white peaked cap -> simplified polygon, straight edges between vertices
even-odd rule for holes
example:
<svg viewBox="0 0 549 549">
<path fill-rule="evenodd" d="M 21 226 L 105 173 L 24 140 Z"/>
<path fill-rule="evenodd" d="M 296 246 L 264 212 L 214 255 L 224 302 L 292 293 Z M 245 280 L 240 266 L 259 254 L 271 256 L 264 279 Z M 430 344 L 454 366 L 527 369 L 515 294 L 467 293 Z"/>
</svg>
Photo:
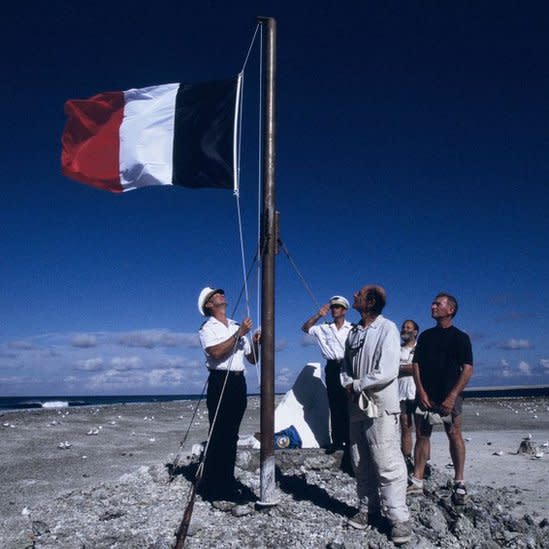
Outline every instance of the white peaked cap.
<svg viewBox="0 0 549 549">
<path fill-rule="evenodd" d="M 350 306 L 349 302 L 346 298 L 342 296 L 337 295 L 330 298 L 329 303 L 331 305 L 342 305 L 345 309 L 349 310 Z"/>
<path fill-rule="evenodd" d="M 224 295 L 224 289 L 219 289 L 208 287 L 204 287 L 201 291 L 199 295 L 197 304 L 199 312 L 202 316 L 207 316 L 204 310 L 204 306 L 214 294 L 219 293 Z"/>
</svg>

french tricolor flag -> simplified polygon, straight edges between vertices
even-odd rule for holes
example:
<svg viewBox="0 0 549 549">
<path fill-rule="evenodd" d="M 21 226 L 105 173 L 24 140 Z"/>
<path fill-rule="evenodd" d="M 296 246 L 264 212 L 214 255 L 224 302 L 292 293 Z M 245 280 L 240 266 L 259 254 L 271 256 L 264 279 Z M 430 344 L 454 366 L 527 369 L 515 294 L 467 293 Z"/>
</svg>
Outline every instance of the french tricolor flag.
<svg viewBox="0 0 549 549">
<path fill-rule="evenodd" d="M 233 79 L 193 84 L 168 84 L 117 92 L 102 93 L 86 100 L 68 100 L 65 105 L 67 120 L 62 137 L 62 172 L 68 177 L 95 187 L 113 192 L 122 192 L 150 185 L 178 185 L 194 188 L 207 187 L 237 189 L 238 136 L 242 83 L 242 73 Z"/>
</svg>

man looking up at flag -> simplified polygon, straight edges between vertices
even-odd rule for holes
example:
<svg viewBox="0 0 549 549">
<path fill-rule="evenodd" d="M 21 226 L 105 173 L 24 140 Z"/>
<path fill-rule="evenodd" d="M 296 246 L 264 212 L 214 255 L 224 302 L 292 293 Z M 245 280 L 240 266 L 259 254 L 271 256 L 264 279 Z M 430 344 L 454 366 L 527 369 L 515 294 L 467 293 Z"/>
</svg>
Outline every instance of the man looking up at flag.
<svg viewBox="0 0 549 549">
<path fill-rule="evenodd" d="M 326 449 L 326 453 L 330 454 L 345 447 L 348 443 L 349 437 L 349 427 L 346 392 L 342 387 L 340 381 L 340 375 L 346 339 L 352 325 L 345 318 L 350 304 L 346 298 L 337 295 L 330 298 L 329 302 L 321 307 L 319 311 L 308 319 L 302 326 L 302 331 L 315 337 L 317 341 L 323 356 L 326 360 L 325 377 L 330 412 L 332 444 Z M 315 326 L 316 322 L 327 315 L 328 311 L 331 311 L 333 322 L 328 322 Z"/>
<path fill-rule="evenodd" d="M 206 498 L 214 500 L 234 500 L 239 498 L 234 472 L 239 428 L 247 405 L 247 393 L 244 358 L 253 365 L 257 361 L 260 333 L 256 332 L 253 337 L 253 349 L 246 335 L 252 327 L 252 320 L 246 317 L 240 325 L 226 316 L 227 305 L 224 290 L 207 287 L 200 292 L 198 300 L 198 308 L 200 313 L 207 318 L 199 330 L 200 342 L 206 357 L 206 365 L 209 371 L 207 394 L 207 406 L 210 425 L 209 442 L 204 464 L 204 472 L 201 492 Z"/>
<path fill-rule="evenodd" d="M 418 405 L 416 412 L 416 443 L 414 453 L 415 465 L 408 489 L 409 494 L 422 494 L 425 464 L 430 454 L 430 439 L 432 432 L 433 416 L 441 417 L 449 442 L 449 449 L 455 472 L 452 500 L 455 505 L 463 505 L 468 497 L 464 482 L 465 446 L 462 434 L 462 415 L 463 391 L 473 374 L 473 361 L 470 337 L 452 324 L 458 309 L 457 299 L 450 294 L 439 293 L 434 299 L 431 305 L 431 315 L 437 326 L 424 331 L 419 337 L 413 360 L 413 374 L 416 385 L 416 397 Z"/>
<path fill-rule="evenodd" d="M 398 379 L 400 356 L 400 337 L 396 325 L 381 314 L 386 302 L 386 291 L 379 285 L 367 285 L 354 294 L 354 308 L 361 314 L 361 321 L 351 329 L 346 344 L 341 381 L 349 396 L 350 438 L 352 463 L 357 481 L 357 493 L 360 508 L 357 514 L 349 519 L 349 525 L 359 529 L 366 529 L 370 520 L 385 516 L 391 524 L 391 538 L 394 544 L 403 544 L 411 540 L 410 514 L 406 503 L 406 492 L 407 478 L 405 462 L 400 448 L 399 405 Z"/>
</svg>

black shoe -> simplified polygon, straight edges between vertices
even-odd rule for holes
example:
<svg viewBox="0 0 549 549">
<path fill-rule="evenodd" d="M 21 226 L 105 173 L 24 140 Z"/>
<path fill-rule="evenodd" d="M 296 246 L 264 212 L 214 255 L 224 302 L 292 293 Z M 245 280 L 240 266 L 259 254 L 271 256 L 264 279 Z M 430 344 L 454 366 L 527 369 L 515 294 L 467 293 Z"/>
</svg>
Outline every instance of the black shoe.
<svg viewBox="0 0 549 549">
<path fill-rule="evenodd" d="M 427 479 L 431 477 L 432 473 L 432 467 L 430 463 L 428 462 L 427 462 L 424 469 L 424 478 Z"/>
<path fill-rule="evenodd" d="M 224 494 L 223 498 L 225 501 L 229 501 L 237 504 L 241 504 L 249 502 L 249 498 L 245 497 L 241 489 L 233 488 Z"/>
<path fill-rule="evenodd" d="M 228 484 L 216 485 L 212 483 L 204 482 L 199 487 L 198 492 L 203 500 L 212 501 L 225 501 L 237 503 L 241 503 L 245 500 L 249 501 L 244 494 L 243 485 L 242 486 L 235 482 Z"/>
<path fill-rule="evenodd" d="M 224 489 L 212 490 L 202 495 L 203 499 L 211 502 L 222 501 L 234 503 L 238 504 L 250 501 L 243 496 L 242 492 L 238 489 L 234 488 L 235 489 Z"/>
<path fill-rule="evenodd" d="M 465 485 L 462 483 L 457 483 L 453 485 L 452 494 L 451 498 L 454 505 L 464 505 L 467 499 L 467 491 Z"/>
<path fill-rule="evenodd" d="M 337 444 L 333 443 L 328 446 L 325 450 L 325 454 L 331 455 L 332 454 L 336 452 L 344 449 L 344 444 Z"/>
</svg>

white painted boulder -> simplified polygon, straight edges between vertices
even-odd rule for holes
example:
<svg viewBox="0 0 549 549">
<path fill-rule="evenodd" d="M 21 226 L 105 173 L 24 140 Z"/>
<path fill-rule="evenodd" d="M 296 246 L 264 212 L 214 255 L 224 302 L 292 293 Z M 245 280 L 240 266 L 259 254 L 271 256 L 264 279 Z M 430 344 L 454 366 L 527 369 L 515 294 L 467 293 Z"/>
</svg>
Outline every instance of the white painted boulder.
<svg viewBox="0 0 549 549">
<path fill-rule="evenodd" d="M 291 390 L 287 392 L 275 409 L 275 432 L 279 432 L 293 425 L 297 431 L 302 441 L 302 448 L 315 448 L 327 446 L 330 442 L 329 425 L 329 408 L 326 387 L 321 376 L 321 364 L 316 362 L 309 362 L 300 372 Z"/>
</svg>

